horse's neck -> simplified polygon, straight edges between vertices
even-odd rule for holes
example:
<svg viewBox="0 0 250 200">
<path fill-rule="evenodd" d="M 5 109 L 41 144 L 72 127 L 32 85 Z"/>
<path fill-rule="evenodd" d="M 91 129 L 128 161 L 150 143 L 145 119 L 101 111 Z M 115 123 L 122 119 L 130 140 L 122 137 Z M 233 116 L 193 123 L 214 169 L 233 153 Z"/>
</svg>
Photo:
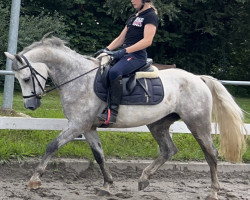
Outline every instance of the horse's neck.
<svg viewBox="0 0 250 200">
<path fill-rule="evenodd" d="M 78 54 L 73 51 L 68 50 L 64 52 L 63 50 L 53 49 L 42 49 L 42 47 L 39 51 L 39 49 L 32 51 L 34 52 L 29 52 L 28 56 L 34 60 L 34 62 L 40 62 L 45 63 L 49 70 L 48 74 L 52 79 L 55 84 L 60 84 L 64 81 L 67 81 L 71 79 L 92 69 L 96 65 L 91 61 Z"/>
</svg>

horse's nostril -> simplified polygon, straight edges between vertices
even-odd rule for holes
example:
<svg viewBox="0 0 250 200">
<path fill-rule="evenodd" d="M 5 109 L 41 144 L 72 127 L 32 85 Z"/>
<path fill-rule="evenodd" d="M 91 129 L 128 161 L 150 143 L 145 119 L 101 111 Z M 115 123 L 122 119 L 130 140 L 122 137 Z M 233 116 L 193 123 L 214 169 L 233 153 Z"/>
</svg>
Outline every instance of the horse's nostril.
<svg viewBox="0 0 250 200">
<path fill-rule="evenodd" d="M 33 110 L 35 110 L 35 107 L 28 107 L 28 109 Z"/>
<path fill-rule="evenodd" d="M 39 106 L 40 108 L 41 103 L 40 99 L 39 99 L 34 96 L 27 98 L 24 99 L 24 106 L 25 108 L 33 111 L 37 109 Z"/>
</svg>

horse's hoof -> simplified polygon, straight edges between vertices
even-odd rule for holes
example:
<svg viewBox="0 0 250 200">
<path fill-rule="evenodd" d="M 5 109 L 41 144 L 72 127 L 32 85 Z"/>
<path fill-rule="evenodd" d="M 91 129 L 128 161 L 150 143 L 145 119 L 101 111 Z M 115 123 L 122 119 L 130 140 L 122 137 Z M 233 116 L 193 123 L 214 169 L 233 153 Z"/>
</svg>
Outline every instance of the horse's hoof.
<svg viewBox="0 0 250 200">
<path fill-rule="evenodd" d="M 102 197 L 108 197 L 112 194 L 110 192 L 104 189 L 100 189 L 96 188 L 95 191 L 96 189 L 96 195 Z"/>
<path fill-rule="evenodd" d="M 139 191 L 145 189 L 149 184 L 149 180 L 145 180 L 143 181 L 139 181 L 138 184 L 138 189 Z"/>
<path fill-rule="evenodd" d="M 32 189 L 36 189 L 40 188 L 41 184 L 41 181 L 30 181 L 28 185 L 28 189 L 31 190 Z"/>
</svg>

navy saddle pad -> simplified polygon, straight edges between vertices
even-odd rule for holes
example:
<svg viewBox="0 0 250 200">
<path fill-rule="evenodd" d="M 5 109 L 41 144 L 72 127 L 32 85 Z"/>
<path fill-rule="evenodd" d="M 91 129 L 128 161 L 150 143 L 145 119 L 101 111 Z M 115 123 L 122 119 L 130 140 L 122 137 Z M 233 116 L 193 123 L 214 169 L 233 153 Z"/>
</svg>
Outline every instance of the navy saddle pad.
<svg viewBox="0 0 250 200">
<path fill-rule="evenodd" d="M 123 80 L 123 95 L 121 101 L 121 105 L 155 105 L 161 102 L 164 96 L 164 92 L 161 80 L 159 77 L 155 78 L 145 78 L 135 79 L 135 75 L 131 75 L 130 77 L 124 77 Z M 99 68 L 95 77 L 94 90 L 97 96 L 102 100 L 106 102 L 107 100 L 107 95 L 108 89 L 103 83 L 103 79 L 102 77 L 100 68 Z M 134 83 L 133 85 L 131 89 L 131 82 L 135 82 Z M 128 88 L 129 86 L 130 90 L 128 91 L 127 87 Z"/>
</svg>

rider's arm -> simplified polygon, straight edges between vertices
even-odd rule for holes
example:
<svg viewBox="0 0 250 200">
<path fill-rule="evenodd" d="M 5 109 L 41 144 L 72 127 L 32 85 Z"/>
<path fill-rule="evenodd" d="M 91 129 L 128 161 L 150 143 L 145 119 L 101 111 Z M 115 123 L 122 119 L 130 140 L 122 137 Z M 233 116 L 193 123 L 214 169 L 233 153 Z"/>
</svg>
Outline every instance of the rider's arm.
<svg viewBox="0 0 250 200">
<path fill-rule="evenodd" d="M 127 31 L 127 26 L 125 26 L 125 27 L 118 37 L 114 40 L 113 40 L 109 46 L 106 47 L 111 51 L 121 46 L 121 44 L 122 46 L 125 40 L 125 38 Z"/>
<path fill-rule="evenodd" d="M 157 29 L 155 25 L 151 24 L 146 24 L 144 28 L 144 38 L 133 45 L 129 47 L 126 48 L 126 52 L 128 53 L 132 53 L 146 48 L 150 46 L 151 46 L 152 42 L 156 32 L 156 28 Z"/>
</svg>

